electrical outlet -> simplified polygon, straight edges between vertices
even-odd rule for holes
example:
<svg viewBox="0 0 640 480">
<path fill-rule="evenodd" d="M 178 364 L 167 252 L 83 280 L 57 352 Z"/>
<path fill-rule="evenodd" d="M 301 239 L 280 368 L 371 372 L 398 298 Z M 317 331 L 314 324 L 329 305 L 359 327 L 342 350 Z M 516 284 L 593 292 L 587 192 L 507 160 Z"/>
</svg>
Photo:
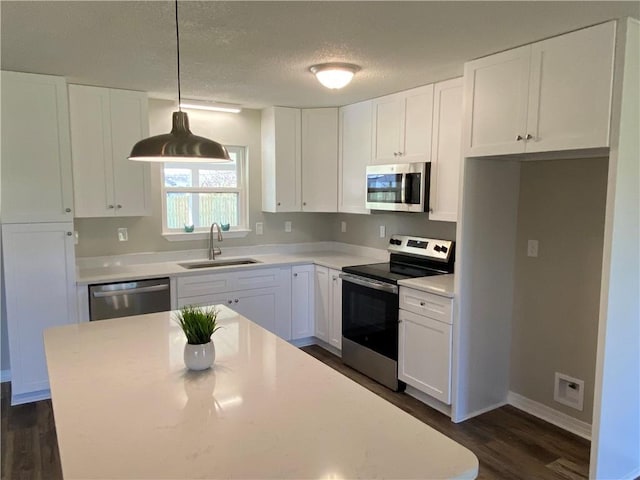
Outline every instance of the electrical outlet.
<svg viewBox="0 0 640 480">
<path fill-rule="evenodd" d="M 78 231 L 74 231 L 74 244 L 77 245 L 78 245 L 79 241 L 79 236 Z"/>
<path fill-rule="evenodd" d="M 342 233 L 346 233 L 347 231 L 347 225 L 346 221 L 341 221 L 341 231 Z"/>
<path fill-rule="evenodd" d="M 554 393 L 554 400 L 560 403 L 581 411 L 583 410 L 584 396 L 584 381 L 559 372 L 555 372 Z"/>
<path fill-rule="evenodd" d="M 292 222 L 290 221 L 285 221 L 285 232 L 290 233 L 292 230 Z"/>
<path fill-rule="evenodd" d="M 118 228 L 117 230 L 118 240 L 122 242 L 124 242 L 128 241 L 128 229 L 126 228 Z"/>
<path fill-rule="evenodd" d="M 256 235 L 263 235 L 263 223 L 261 222 L 257 222 L 255 226 Z"/>
<path fill-rule="evenodd" d="M 538 250 L 539 244 L 538 240 L 528 240 L 527 251 L 527 256 L 532 257 L 538 257 Z"/>
<path fill-rule="evenodd" d="M 380 225 L 379 228 L 379 237 L 381 238 L 385 238 L 386 236 L 386 228 L 384 225 Z"/>
</svg>

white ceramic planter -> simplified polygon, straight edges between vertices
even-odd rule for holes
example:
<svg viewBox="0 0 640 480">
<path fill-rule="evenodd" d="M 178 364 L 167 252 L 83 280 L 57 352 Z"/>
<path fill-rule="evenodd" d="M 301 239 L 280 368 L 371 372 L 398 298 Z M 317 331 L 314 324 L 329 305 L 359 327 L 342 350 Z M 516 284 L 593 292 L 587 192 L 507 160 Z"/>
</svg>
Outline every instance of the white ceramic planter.
<svg viewBox="0 0 640 480">
<path fill-rule="evenodd" d="M 214 344 L 211 340 L 209 343 L 197 345 L 185 344 L 184 353 L 184 361 L 187 368 L 191 370 L 204 370 L 211 367 L 215 360 L 215 348 Z"/>
</svg>

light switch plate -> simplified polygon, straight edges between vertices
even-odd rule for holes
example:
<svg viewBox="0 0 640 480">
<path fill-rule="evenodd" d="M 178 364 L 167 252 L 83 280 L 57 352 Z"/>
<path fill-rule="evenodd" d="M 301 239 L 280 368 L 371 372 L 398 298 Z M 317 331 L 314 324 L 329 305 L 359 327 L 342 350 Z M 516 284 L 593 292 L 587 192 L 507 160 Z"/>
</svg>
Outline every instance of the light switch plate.
<svg viewBox="0 0 640 480">
<path fill-rule="evenodd" d="M 538 250 L 539 244 L 538 240 L 528 240 L 527 251 L 527 256 L 532 257 L 538 257 Z"/>
<path fill-rule="evenodd" d="M 285 221 L 285 232 L 290 233 L 292 230 L 292 222 L 290 221 Z"/>
<path fill-rule="evenodd" d="M 385 238 L 386 236 L 386 228 L 384 225 L 380 225 L 379 228 L 379 234 L 380 238 Z"/>
<path fill-rule="evenodd" d="M 347 231 L 347 225 L 346 221 L 341 221 L 341 231 L 342 233 L 346 233 Z"/>
<path fill-rule="evenodd" d="M 118 240 L 122 242 L 124 242 L 128 241 L 128 229 L 126 228 L 118 228 L 117 230 Z"/>
<path fill-rule="evenodd" d="M 256 235 L 263 235 L 263 223 L 261 222 L 257 222 L 255 226 Z"/>
</svg>

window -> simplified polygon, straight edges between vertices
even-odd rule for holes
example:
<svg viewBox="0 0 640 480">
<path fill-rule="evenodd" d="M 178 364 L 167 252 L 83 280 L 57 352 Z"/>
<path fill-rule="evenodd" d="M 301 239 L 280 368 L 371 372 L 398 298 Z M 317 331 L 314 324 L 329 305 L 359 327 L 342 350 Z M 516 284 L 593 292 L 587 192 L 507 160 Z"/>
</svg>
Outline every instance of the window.
<svg viewBox="0 0 640 480">
<path fill-rule="evenodd" d="M 206 232 L 214 221 L 222 225 L 229 224 L 231 232 L 247 229 L 247 215 L 246 211 L 248 203 L 246 181 L 245 147 L 227 146 L 232 162 L 218 163 L 163 163 L 163 228 L 165 233 L 185 233 L 187 226 L 194 225 L 194 232 Z"/>
</svg>

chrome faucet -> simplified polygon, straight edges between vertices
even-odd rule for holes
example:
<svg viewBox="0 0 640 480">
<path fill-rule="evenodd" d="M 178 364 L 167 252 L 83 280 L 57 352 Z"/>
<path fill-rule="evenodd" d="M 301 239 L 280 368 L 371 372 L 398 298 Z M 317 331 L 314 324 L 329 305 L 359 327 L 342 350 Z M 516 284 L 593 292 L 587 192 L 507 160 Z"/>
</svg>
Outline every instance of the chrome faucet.
<svg viewBox="0 0 640 480">
<path fill-rule="evenodd" d="M 209 260 L 215 260 L 215 255 L 221 255 L 221 248 L 213 246 L 213 233 L 214 225 L 217 229 L 217 241 L 222 243 L 223 238 L 220 226 L 217 222 L 213 222 L 210 227 L 209 246 L 209 257 L 208 255 Z"/>
</svg>

